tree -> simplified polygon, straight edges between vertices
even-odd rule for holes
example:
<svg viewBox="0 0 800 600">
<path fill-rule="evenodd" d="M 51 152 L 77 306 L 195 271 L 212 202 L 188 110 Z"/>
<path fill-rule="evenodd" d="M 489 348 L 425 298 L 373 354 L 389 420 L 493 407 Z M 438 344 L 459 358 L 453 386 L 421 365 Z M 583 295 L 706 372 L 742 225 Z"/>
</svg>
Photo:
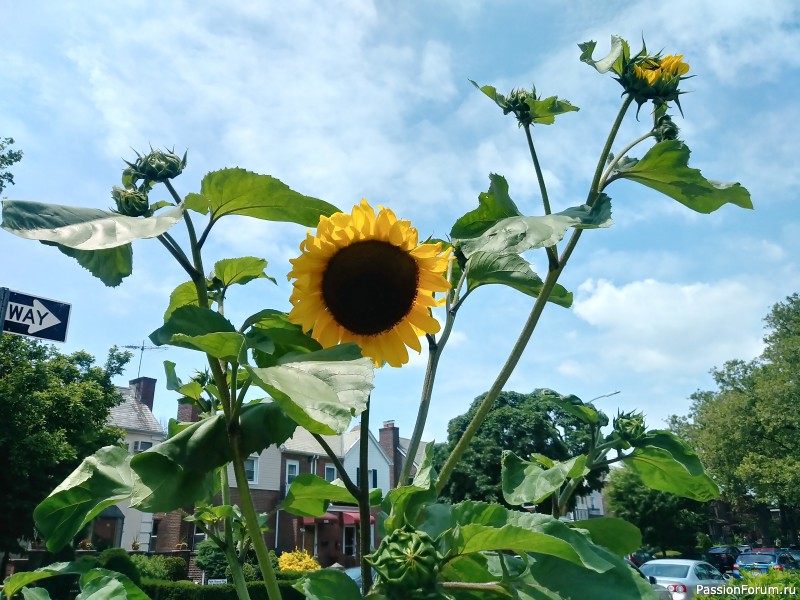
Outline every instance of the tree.
<svg viewBox="0 0 800 600">
<path fill-rule="evenodd" d="M 6 148 L 14 144 L 14 138 L 0 138 L 0 193 L 2 193 L 6 185 L 14 185 L 13 175 L 8 170 L 8 168 L 22 159 L 23 153 L 20 151 L 11 150 Z"/>
<path fill-rule="evenodd" d="M 800 475 L 800 446 L 797 442 L 800 431 L 800 311 L 800 295 L 794 293 L 783 302 L 775 304 L 766 318 L 765 350 L 759 358 L 748 362 L 737 360 L 727 362 L 722 369 L 713 369 L 712 374 L 718 389 L 714 391 L 701 391 L 692 395 L 693 403 L 688 417 L 672 417 L 671 427 L 693 445 L 722 490 L 723 498 L 742 514 L 752 512 L 768 516 L 768 507 L 781 509 L 783 536 L 785 540 L 797 540 L 797 514 L 800 507 L 800 489 L 797 485 Z M 761 535 L 770 536 L 763 526 L 769 522 L 763 518 Z"/>
<path fill-rule="evenodd" d="M 468 499 L 504 503 L 501 485 L 501 457 L 504 450 L 512 451 L 520 457 L 526 458 L 532 453 L 542 454 L 554 460 L 566 460 L 585 451 L 589 441 L 589 433 L 584 424 L 563 412 L 550 401 L 534 393 L 501 392 L 489 414 L 479 429 L 443 491 L 441 497 L 443 501 L 458 502 Z M 475 399 L 467 413 L 451 420 L 448 426 L 448 442 L 436 445 L 434 463 L 438 468 L 462 436 L 484 396 Z M 590 486 L 587 491 L 601 487 L 600 479 L 603 471 L 590 476 Z M 549 512 L 549 506 L 541 506 L 541 512 Z"/>
<path fill-rule="evenodd" d="M 608 479 L 606 490 L 609 508 L 615 516 L 625 519 L 639 528 L 645 545 L 665 551 L 669 549 L 692 550 L 697 543 L 697 534 L 705 531 L 708 521 L 708 505 L 700 502 L 650 488 L 644 485 L 636 472 L 627 467 L 612 469 Z"/>
<path fill-rule="evenodd" d="M 119 443 L 122 431 L 107 426 L 110 408 L 120 403 L 123 399 L 112 382 L 112 377 L 121 374 L 132 354 L 111 348 L 105 366 L 95 366 L 93 357 L 82 351 L 67 355 L 57 352 L 55 348 L 25 337 L 3 334 L 0 338 L 0 473 L 0 549 L 6 556 L 19 548 L 18 541 L 34 539 L 33 509 L 85 458 L 103 446 Z"/>
</svg>

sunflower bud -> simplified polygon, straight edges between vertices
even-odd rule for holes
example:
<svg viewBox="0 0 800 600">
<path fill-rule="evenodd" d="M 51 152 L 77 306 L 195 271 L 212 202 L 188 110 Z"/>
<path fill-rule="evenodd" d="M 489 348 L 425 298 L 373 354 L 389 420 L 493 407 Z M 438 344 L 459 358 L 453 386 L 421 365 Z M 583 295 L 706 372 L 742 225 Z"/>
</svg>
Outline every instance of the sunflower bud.
<svg viewBox="0 0 800 600">
<path fill-rule="evenodd" d="M 613 422 L 613 427 L 615 432 L 620 438 L 626 442 L 631 443 L 635 442 L 645 434 L 645 425 L 643 413 L 632 411 L 628 413 L 620 412 Z"/>
<path fill-rule="evenodd" d="M 135 184 L 138 180 L 143 180 L 151 182 L 163 182 L 179 175 L 185 167 L 187 162 L 187 152 L 181 158 L 172 151 L 151 150 L 147 155 L 139 155 L 137 151 L 137 159 L 134 163 L 126 162 L 129 166 L 125 171 L 125 175 L 131 177 Z"/>
<path fill-rule="evenodd" d="M 132 217 L 147 216 L 150 206 L 147 192 L 138 190 L 134 188 L 121 188 L 115 185 L 112 190 L 112 197 L 116 204 L 117 208 L 117 212 L 123 215 Z"/>
<path fill-rule="evenodd" d="M 376 586 L 390 597 L 419 599 L 423 594 L 426 598 L 436 587 L 436 579 L 442 557 L 438 552 L 433 540 L 427 533 L 407 527 L 395 531 L 383 539 L 377 550 L 365 559 L 374 567 L 379 576 Z"/>
<path fill-rule="evenodd" d="M 666 114 L 663 114 L 656 119 L 656 124 L 654 130 L 654 135 L 657 141 L 659 142 L 667 140 L 677 140 L 679 133 L 679 127 L 675 124 L 670 116 Z"/>
<path fill-rule="evenodd" d="M 683 55 L 650 56 L 644 46 L 637 55 L 631 56 L 628 51 L 623 52 L 619 67 L 614 70 L 618 75 L 617 79 L 627 93 L 631 95 L 640 107 L 647 101 L 652 101 L 657 110 L 668 102 L 674 101 L 680 110 L 679 96 L 681 92 L 678 86 L 690 69 L 689 65 L 683 61 Z"/>
</svg>

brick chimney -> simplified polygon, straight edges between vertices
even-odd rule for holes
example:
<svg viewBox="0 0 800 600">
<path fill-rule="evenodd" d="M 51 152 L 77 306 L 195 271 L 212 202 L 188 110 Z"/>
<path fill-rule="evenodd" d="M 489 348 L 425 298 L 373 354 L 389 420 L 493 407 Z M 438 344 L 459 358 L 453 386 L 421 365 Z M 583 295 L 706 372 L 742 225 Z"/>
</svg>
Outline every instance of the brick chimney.
<svg viewBox="0 0 800 600">
<path fill-rule="evenodd" d="M 383 426 L 379 431 L 379 444 L 383 450 L 392 462 L 392 468 L 390 472 L 390 487 L 393 488 L 397 485 L 402 468 L 402 457 L 399 450 L 399 428 L 395 427 L 394 420 L 384 421 Z"/>
<path fill-rule="evenodd" d="M 152 413 L 153 407 L 156 379 L 148 377 L 141 377 L 129 381 L 129 385 L 133 391 L 133 395 L 135 399 L 148 407 Z"/>
</svg>

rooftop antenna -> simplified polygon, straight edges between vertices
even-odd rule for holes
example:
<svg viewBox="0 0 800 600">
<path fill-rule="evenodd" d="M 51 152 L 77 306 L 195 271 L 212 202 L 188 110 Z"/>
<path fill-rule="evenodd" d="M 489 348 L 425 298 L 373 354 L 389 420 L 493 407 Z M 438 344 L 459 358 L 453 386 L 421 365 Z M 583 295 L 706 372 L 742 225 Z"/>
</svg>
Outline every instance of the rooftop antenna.
<svg viewBox="0 0 800 600">
<path fill-rule="evenodd" d="M 140 345 L 123 345 L 122 347 L 127 349 L 138 350 L 140 353 L 140 357 L 137 374 L 137 379 L 140 377 L 142 361 L 144 351 L 149 350 L 164 350 L 167 348 L 160 346 L 146 346 L 144 339 Z"/>
</svg>

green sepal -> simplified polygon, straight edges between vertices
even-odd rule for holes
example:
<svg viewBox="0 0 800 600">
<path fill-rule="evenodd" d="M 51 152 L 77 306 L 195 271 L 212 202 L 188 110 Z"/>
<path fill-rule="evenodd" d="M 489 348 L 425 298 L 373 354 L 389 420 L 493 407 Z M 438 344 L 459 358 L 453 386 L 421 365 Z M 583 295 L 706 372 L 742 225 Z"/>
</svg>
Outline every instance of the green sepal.
<svg viewBox="0 0 800 600">
<path fill-rule="evenodd" d="M 688 166 L 690 150 L 681 140 L 666 140 L 655 144 L 638 162 L 616 172 L 614 178 L 622 178 L 631 180 L 656 190 L 676 200 L 691 209 L 704 214 L 710 213 L 729 203 L 744 208 L 753 209 L 749 191 L 738 183 L 724 183 L 705 179 L 699 170 Z"/>
</svg>

